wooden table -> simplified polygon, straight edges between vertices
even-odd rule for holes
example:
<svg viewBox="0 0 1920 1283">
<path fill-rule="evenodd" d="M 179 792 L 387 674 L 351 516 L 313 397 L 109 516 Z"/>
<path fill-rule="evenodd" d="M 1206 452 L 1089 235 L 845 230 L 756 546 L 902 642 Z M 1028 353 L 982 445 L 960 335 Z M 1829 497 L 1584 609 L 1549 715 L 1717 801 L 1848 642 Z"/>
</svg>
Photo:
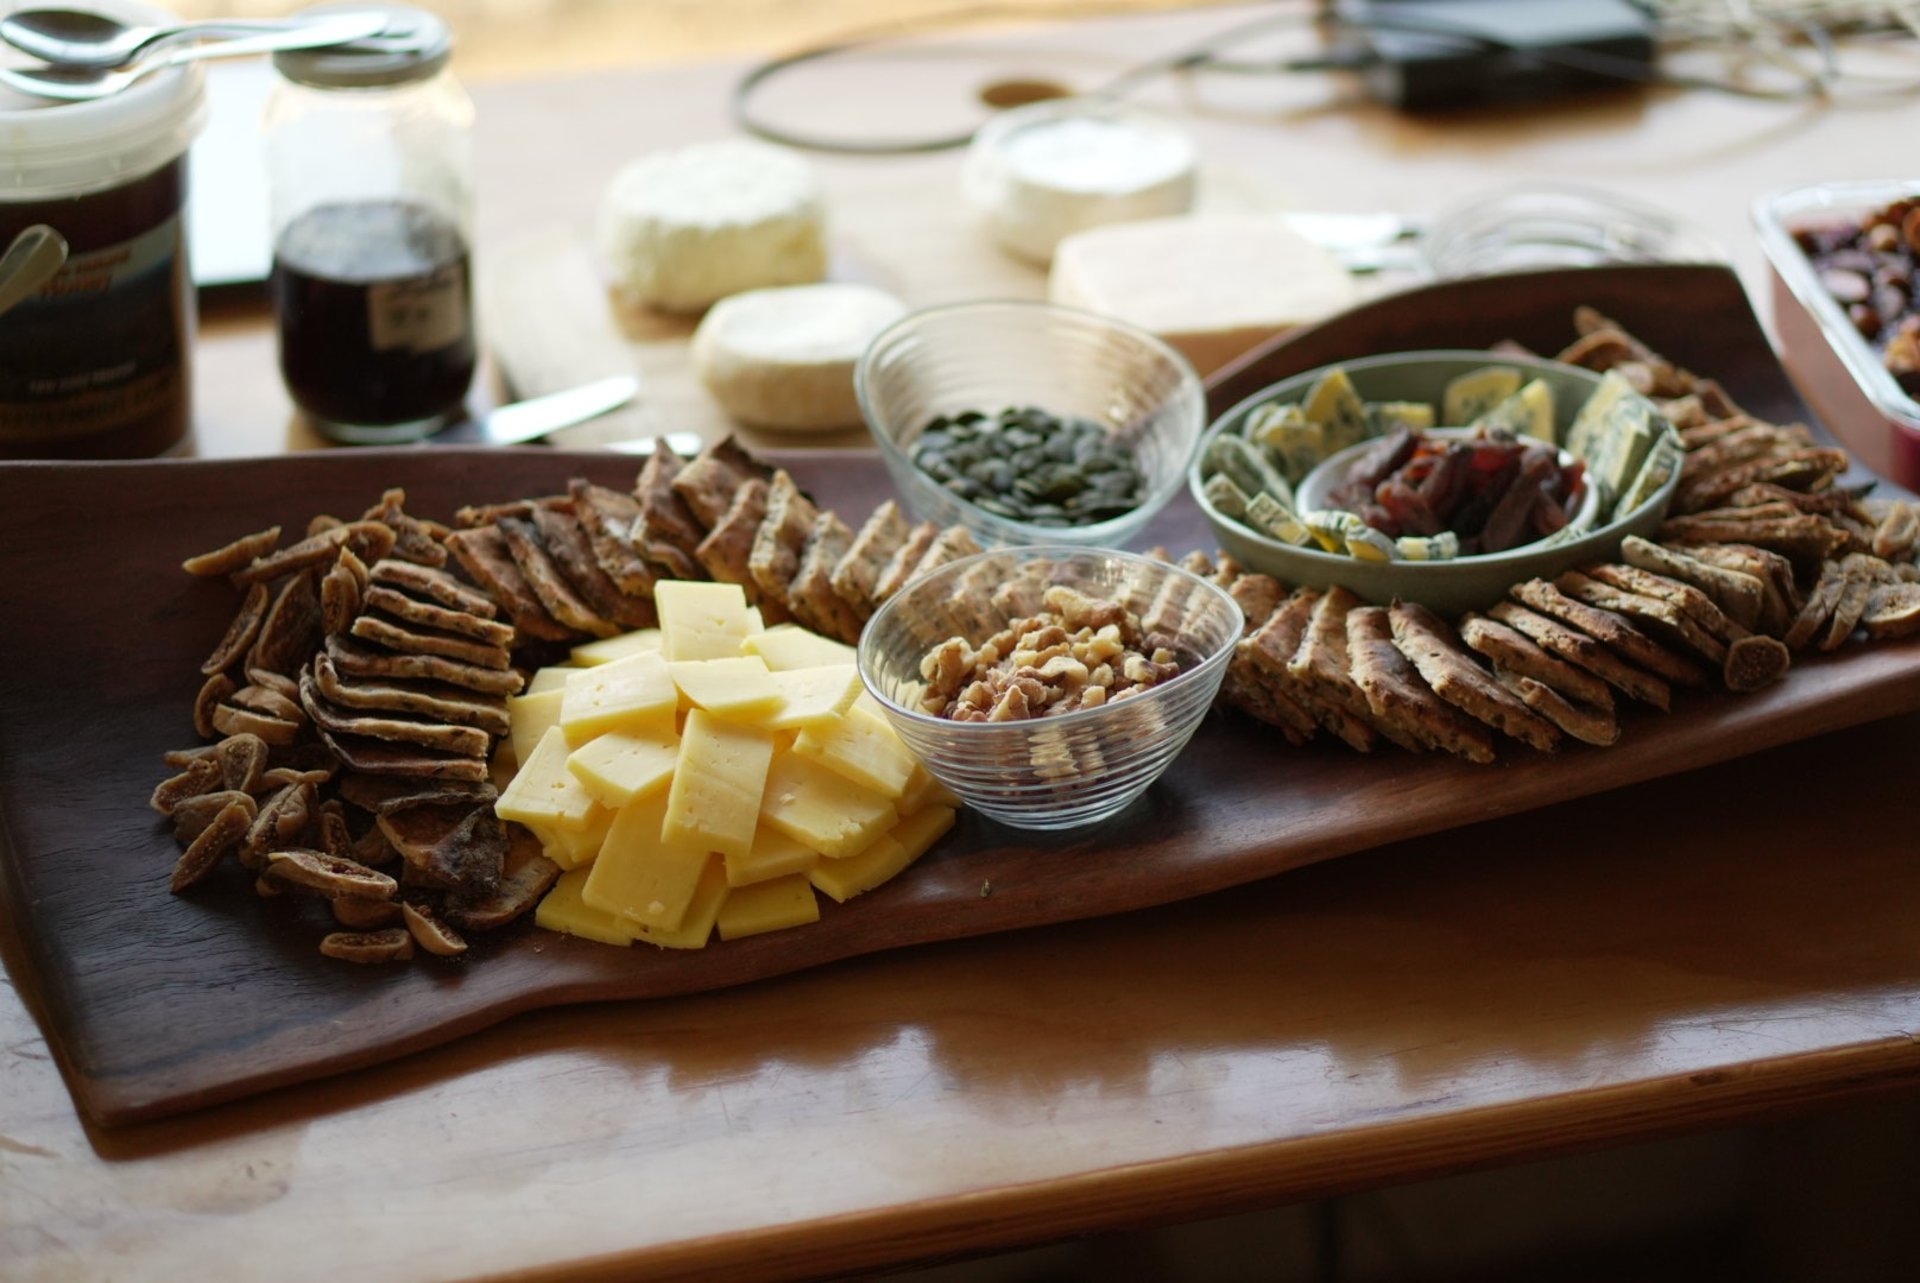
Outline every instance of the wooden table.
<svg viewBox="0 0 1920 1283">
<path fill-rule="evenodd" d="M 78 1122 L 38 1031 L 16 942 L 0 938 L 0 1275 L 10 1280 L 557 1277 L 780 1278 L 830 1274 L 1113 1227 L 1184 1219 L 1910 1090 L 1920 1074 L 1920 874 L 1909 790 L 1920 719 L 1905 717 L 1587 801 L 1374 851 L 1233 892 L 1152 912 L 862 959 L 776 982 L 686 999 L 538 1013 L 398 1064 L 130 1131 L 92 1134 Z M 1205 145 L 1329 208 L 1428 211 L 1468 188 L 1557 172 L 1682 206 L 1758 274 L 1743 212 L 1754 193 L 1801 179 L 1873 174 L 1915 123 L 1912 109 L 1848 116 L 1684 95 L 1608 100 L 1510 118 L 1410 123 L 1370 109 L 1309 110 L 1294 85 L 1238 89 L 1290 100 L 1192 117 Z M 481 250 L 585 216 L 611 168 L 645 147 L 723 132 L 724 67 L 482 89 Z M 827 164 L 843 240 L 900 278 L 913 301 L 1038 287 L 1036 278 L 969 244 L 945 190 L 954 158 Z M 227 455 L 308 444 L 290 424 L 260 315 L 214 316 L 200 349 L 201 449 Z M 968 44 L 1004 69 L 1122 62 L 1225 21 L 1217 14 Z"/>
</svg>

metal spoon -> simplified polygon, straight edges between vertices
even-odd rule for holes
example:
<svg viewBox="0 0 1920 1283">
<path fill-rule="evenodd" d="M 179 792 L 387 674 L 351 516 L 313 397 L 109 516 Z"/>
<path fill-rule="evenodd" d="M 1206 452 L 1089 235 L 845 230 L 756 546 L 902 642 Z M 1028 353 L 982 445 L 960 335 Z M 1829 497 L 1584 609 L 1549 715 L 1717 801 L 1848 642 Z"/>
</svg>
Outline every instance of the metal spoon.
<svg viewBox="0 0 1920 1283">
<path fill-rule="evenodd" d="M 142 26 L 124 24 L 107 15 L 78 9 L 37 8 L 14 11 L 0 18 L 0 39 L 46 62 L 72 67 L 111 68 L 121 66 L 141 55 L 169 45 L 194 43 L 212 38 L 251 35 L 298 29 L 309 24 L 299 20 L 265 20 L 227 19 Z"/>
<path fill-rule="evenodd" d="M 281 30 L 217 42 L 166 47 L 152 56 L 121 70 L 53 64 L 44 67 L 0 68 L 0 83 L 22 93 L 62 101 L 88 101 L 117 94 L 148 75 L 193 61 L 271 53 L 281 50 L 340 45 L 378 35 L 386 30 L 390 17 L 381 11 L 343 13 Z"/>
<path fill-rule="evenodd" d="M 0 256 L 0 315 L 4 313 L 38 289 L 58 272 L 68 257 L 69 245 L 59 233 L 45 224 L 34 224 L 23 229 Z"/>
</svg>

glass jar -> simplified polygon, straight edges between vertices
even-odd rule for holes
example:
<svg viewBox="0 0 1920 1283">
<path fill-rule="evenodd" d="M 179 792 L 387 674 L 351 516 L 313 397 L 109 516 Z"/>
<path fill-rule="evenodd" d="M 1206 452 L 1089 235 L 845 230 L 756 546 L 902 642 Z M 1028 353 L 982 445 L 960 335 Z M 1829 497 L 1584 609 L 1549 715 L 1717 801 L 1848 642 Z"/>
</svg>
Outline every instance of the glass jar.
<svg viewBox="0 0 1920 1283">
<path fill-rule="evenodd" d="M 56 103 L 0 89 L 0 254 L 29 227 L 48 226 L 68 245 L 59 271 L 0 313 L 0 459 L 136 457 L 173 451 L 189 429 L 196 302 L 186 247 L 187 149 L 206 118 L 201 75 L 189 66 L 152 74 L 124 92 L 90 102 Z M 89 7 L 132 24 L 171 21 L 166 11 L 128 0 L 91 0 Z M 27 59 L 0 45 L 0 65 Z"/>
<path fill-rule="evenodd" d="M 326 436 L 356 444 L 414 441 L 460 417 L 476 363 L 471 284 L 471 102 L 448 68 L 452 40 L 444 23 L 422 10 L 395 7 L 387 33 L 345 47 L 281 52 L 273 60 L 282 78 L 269 99 L 265 122 L 274 251 L 272 279 L 282 376 L 293 399 Z"/>
</svg>

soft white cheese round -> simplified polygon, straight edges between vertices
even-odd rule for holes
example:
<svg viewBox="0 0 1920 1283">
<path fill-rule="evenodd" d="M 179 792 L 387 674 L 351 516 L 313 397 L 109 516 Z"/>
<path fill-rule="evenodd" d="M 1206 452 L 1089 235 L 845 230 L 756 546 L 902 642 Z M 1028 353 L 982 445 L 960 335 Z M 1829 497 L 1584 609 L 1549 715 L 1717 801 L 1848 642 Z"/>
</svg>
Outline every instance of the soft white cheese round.
<svg viewBox="0 0 1920 1283">
<path fill-rule="evenodd" d="M 1050 260 L 1059 241 L 1070 234 L 1104 224 L 1181 214 L 1192 208 L 1195 191 L 1195 148 L 1184 132 L 1155 116 L 1115 104 L 1070 101 L 1041 103 L 1000 114 L 976 135 L 963 170 L 962 192 L 990 234 L 1005 250 L 1043 265 Z"/>
<path fill-rule="evenodd" d="M 744 139 L 691 145 L 642 157 L 619 170 L 603 196 L 598 223 L 599 250 L 616 283 L 639 301 L 669 311 L 697 311 L 726 296 L 746 290 L 818 281 L 825 273 L 824 196 L 814 169 L 801 157 L 785 150 Z"/>
<path fill-rule="evenodd" d="M 694 367 L 708 390 L 731 416 L 751 426 L 789 430 L 824 430 L 856 426 L 862 421 L 852 380 L 855 363 L 875 336 L 906 313 L 905 304 L 891 295 L 868 286 L 834 283 L 750 291 L 723 299 L 705 315 L 692 340 Z"/>
</svg>

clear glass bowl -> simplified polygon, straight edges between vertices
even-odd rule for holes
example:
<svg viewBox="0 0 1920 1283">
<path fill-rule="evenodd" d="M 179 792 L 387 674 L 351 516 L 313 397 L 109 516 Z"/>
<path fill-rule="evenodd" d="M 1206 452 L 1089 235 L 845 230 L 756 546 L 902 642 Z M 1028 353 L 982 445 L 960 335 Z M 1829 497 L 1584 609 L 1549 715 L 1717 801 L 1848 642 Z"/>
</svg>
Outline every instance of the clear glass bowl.
<svg viewBox="0 0 1920 1283">
<path fill-rule="evenodd" d="M 1581 185 L 1545 183 L 1479 194 L 1440 213 L 1432 222 L 1418 248 L 1429 275 L 1443 280 L 1558 267 L 1575 267 L 1617 263 L 1672 262 L 1726 262 L 1726 251 L 1703 232 L 1667 211 Z"/>
<path fill-rule="evenodd" d="M 1058 544 L 1113 547 L 1125 544 L 1181 487 L 1186 467 L 1206 420 L 1204 389 L 1187 360 L 1157 337 L 1127 324 L 1076 309 L 1029 301 L 983 301 L 933 307 L 912 313 L 879 335 L 864 353 L 854 373 L 859 404 L 897 488 L 914 514 L 942 525 L 962 524 L 988 546 Z M 1140 506 L 1120 517 L 1080 527 L 1050 527 L 1003 518 L 954 495 L 912 462 L 912 445 L 933 418 L 973 409 L 991 415 L 1007 407 L 1028 407 L 1099 423 L 1128 447 L 1146 483 Z"/>
<path fill-rule="evenodd" d="M 914 581 L 884 604 L 863 631 L 858 650 L 859 673 L 897 732 L 930 771 L 970 806 L 1007 825 L 1025 829 L 1065 829 L 1096 822 L 1118 813 L 1147 789 L 1185 746 L 1215 698 L 1245 623 L 1240 607 L 1221 589 L 1179 567 L 1129 554 L 1056 545 L 991 551 L 952 563 Z M 956 635 L 978 646 L 1016 618 L 1033 613 L 1045 588 L 1056 583 L 1123 604 L 1141 619 L 1178 619 L 1172 644 L 1182 671 L 1145 693 L 1095 708 L 1035 719 L 994 723 L 952 721 L 921 711 L 921 659 L 933 648 Z"/>
</svg>

